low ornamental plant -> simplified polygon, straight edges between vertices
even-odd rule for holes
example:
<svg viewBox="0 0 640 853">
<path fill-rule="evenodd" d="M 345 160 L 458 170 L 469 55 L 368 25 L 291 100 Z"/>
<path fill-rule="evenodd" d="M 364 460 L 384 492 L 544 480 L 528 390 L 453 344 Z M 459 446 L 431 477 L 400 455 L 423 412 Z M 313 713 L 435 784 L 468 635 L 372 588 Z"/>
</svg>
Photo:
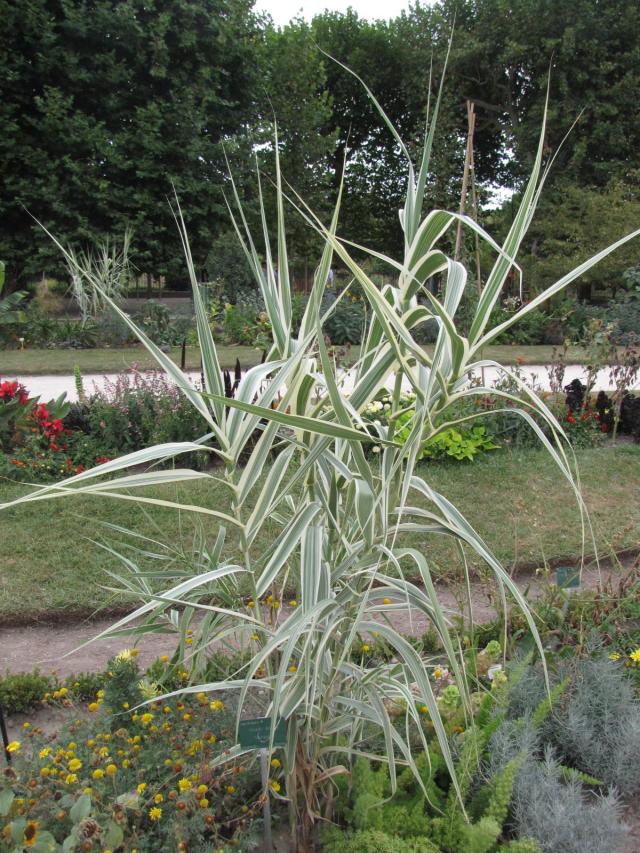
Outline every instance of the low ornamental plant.
<svg viewBox="0 0 640 853">
<path fill-rule="evenodd" d="M 572 487 L 584 515 L 564 428 L 540 397 L 507 368 L 481 357 L 487 346 L 640 231 L 620 238 L 494 326 L 490 318 L 510 274 L 521 275 L 516 257 L 534 213 L 546 174 L 544 125 L 530 178 L 502 247 L 470 219 L 439 209 L 424 213 L 439 96 L 429 122 L 419 163 L 415 166 L 404 143 L 371 95 L 407 164 L 406 198 L 399 217 L 403 247 L 398 258 L 361 248 L 388 269 L 387 284 L 378 287 L 338 233 L 340 194 L 330 224 L 322 223 L 299 197 L 284 192 L 276 140 L 276 221 L 270 222 L 261 203 L 264 245 L 259 255 L 233 181 L 229 185 L 237 207 L 232 222 L 262 294 L 271 335 L 264 362 L 245 373 L 232 400 L 225 397 L 224 380 L 179 205 L 176 212 L 192 287 L 205 387 L 196 389 L 171 359 L 103 292 L 100 279 L 87 267 L 82 274 L 151 352 L 204 421 L 220 466 L 215 473 L 180 468 L 122 473 L 125 469 L 203 450 L 197 441 L 168 442 L 141 450 L 0 505 L 0 509 L 67 493 L 101 495 L 197 514 L 210 525 L 197 546 L 195 573 L 177 565 L 163 573 L 163 593 L 150 591 L 141 568 L 136 588 L 143 603 L 109 630 L 177 631 L 187 679 L 180 695 L 235 693 L 237 714 L 269 717 L 273 734 L 279 718 L 286 721 L 287 745 L 282 755 L 283 782 L 263 793 L 287 803 L 294 849 L 303 853 L 314 848 L 318 823 L 332 820 L 334 786 L 375 743 L 375 758 L 388 766 L 390 792 L 397 791 L 399 774 L 406 770 L 423 786 L 417 758 L 429 750 L 421 709 L 426 707 L 453 796 L 464 799 L 439 703 L 421 656 L 393 625 L 392 616 L 410 609 L 430 622 L 459 692 L 461 712 L 473 720 L 461 646 L 452 635 L 432 579 L 428 557 L 430 537 L 445 535 L 483 559 L 504 594 L 516 600 L 541 655 L 544 647 L 523 595 L 478 533 L 444 495 L 432 488 L 417 464 L 426 447 L 449 428 L 458 430 L 478 414 L 457 418 L 455 404 L 491 393 L 501 400 L 501 408 L 525 419 Z M 322 330 L 328 318 L 321 307 L 330 269 L 340 263 L 362 291 L 367 321 L 358 358 L 347 374 L 331 362 Z M 292 299 L 284 205 L 291 204 L 324 243 L 297 335 L 292 333 Z M 456 316 L 467 285 L 467 269 L 446 253 L 443 238 L 461 222 L 487 244 L 494 257 L 470 323 L 461 331 Z M 203 495 L 208 481 L 224 484 L 229 499 L 189 505 L 147 496 L 145 486 L 199 479 Z M 214 639 L 241 642 L 251 650 L 248 664 L 222 681 L 206 681 L 206 657 Z M 372 665 L 352 654 L 375 630 L 394 651 L 392 659 Z M 362 411 L 387 390 L 391 398 L 388 425 L 366 430 Z M 409 436 L 397 439 L 404 387 L 416 395 Z M 492 366 L 510 379 L 514 389 L 501 391 L 470 380 Z M 238 743 L 208 759 L 210 772 L 233 766 L 245 752 Z M 433 353 L 425 351 L 413 334 L 429 320 L 438 326 Z M 284 614 L 282 590 L 294 587 L 297 606 Z M 408 547 L 405 534 L 422 537 L 422 548 Z M 426 510 L 413 504 L 416 494 L 430 503 Z M 440 283 L 437 296 L 427 285 L 435 275 Z M 392 722 L 391 709 L 399 707 L 401 718 Z M 270 234 L 276 234 L 277 250 L 271 251 Z M 183 642 L 188 629 L 193 631 L 190 646 Z M 75 259 L 56 241 L 68 261 Z M 268 549 L 255 547 L 268 537 Z"/>
<path fill-rule="evenodd" d="M 39 851 L 136 850 L 140 853 L 155 853 L 162 850 L 229 850 L 251 837 L 253 819 L 261 813 L 259 774 L 254 761 L 231 761 L 213 771 L 210 765 L 234 744 L 233 717 L 221 699 L 210 700 L 204 693 L 171 700 L 154 699 L 144 708 L 134 712 L 126 700 L 110 712 L 105 708 L 125 691 L 134 704 L 157 694 L 157 686 L 142 679 L 131 651 L 125 650 L 110 662 L 105 686 L 82 711 L 54 737 L 48 737 L 35 726 L 25 725 L 22 736 L 8 744 L 12 759 L 0 776 L 0 852 L 9 853 L 25 849 Z M 269 784 L 278 791 L 282 780 L 281 762 L 273 757 Z M 62 687 L 49 701 L 69 704 L 70 691 Z M 117 690 L 109 685 L 118 681 Z"/>
</svg>

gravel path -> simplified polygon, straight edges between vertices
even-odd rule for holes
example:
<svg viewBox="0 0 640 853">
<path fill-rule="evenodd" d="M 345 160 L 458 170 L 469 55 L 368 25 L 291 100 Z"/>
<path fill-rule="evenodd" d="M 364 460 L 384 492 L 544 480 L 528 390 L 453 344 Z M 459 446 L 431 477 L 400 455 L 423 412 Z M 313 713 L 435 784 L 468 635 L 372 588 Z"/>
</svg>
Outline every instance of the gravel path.
<svg viewBox="0 0 640 853">
<path fill-rule="evenodd" d="M 30 671 L 38 666 L 44 673 L 55 672 L 61 679 L 72 673 L 103 670 L 108 659 L 122 649 L 135 643 L 133 636 L 107 639 L 84 645 L 89 640 L 114 623 L 115 617 L 76 622 L 70 617 L 68 622 L 0 628 L 0 647 L 2 651 L 2 668 L 11 672 Z M 169 634 L 140 636 L 137 642 L 140 666 L 145 667 L 160 655 L 172 653 L 177 643 L 175 636 Z M 602 563 L 600 570 L 593 564 L 584 568 L 582 578 L 582 588 L 595 589 L 601 581 L 610 577 L 615 581 L 639 562 L 636 555 L 627 555 L 621 562 L 622 566 L 615 569 Z M 497 613 L 487 593 L 487 587 L 475 581 L 472 585 L 474 617 L 477 622 L 489 622 Z M 393 624 L 405 634 L 420 635 L 429 628 L 426 619 L 420 614 L 402 611 L 391 616 Z M 537 598 L 548 581 L 532 572 L 521 572 L 516 579 L 519 587 L 532 601 Z M 454 590 L 451 586 L 439 585 L 438 592 L 443 608 L 451 616 L 461 613 L 459 601 L 464 599 L 463 590 Z M 286 606 L 281 614 L 286 617 Z"/>
</svg>

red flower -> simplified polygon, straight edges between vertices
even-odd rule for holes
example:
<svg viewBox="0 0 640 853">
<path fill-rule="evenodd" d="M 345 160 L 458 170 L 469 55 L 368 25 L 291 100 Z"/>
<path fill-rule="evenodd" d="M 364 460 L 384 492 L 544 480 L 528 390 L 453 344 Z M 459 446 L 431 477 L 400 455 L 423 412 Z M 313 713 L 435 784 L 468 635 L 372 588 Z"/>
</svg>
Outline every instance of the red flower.
<svg viewBox="0 0 640 853">
<path fill-rule="evenodd" d="M 83 473 L 85 469 L 84 465 L 80 464 L 79 463 L 76 467 L 75 472 L 77 474 Z"/>
<path fill-rule="evenodd" d="M 18 383 L 15 379 L 12 383 L 5 379 L 0 385 L 0 398 L 6 398 L 13 399 L 18 391 Z"/>
<path fill-rule="evenodd" d="M 112 460 L 111 459 L 111 458 L 104 456 L 96 456 L 96 465 L 98 465 L 106 463 Z"/>
<path fill-rule="evenodd" d="M 571 424 L 575 424 L 575 418 L 571 412 L 569 412 L 567 416 L 567 422 Z"/>
<path fill-rule="evenodd" d="M 608 432 L 607 431 L 607 425 L 604 421 L 601 425 L 601 431 L 604 433 Z"/>
</svg>

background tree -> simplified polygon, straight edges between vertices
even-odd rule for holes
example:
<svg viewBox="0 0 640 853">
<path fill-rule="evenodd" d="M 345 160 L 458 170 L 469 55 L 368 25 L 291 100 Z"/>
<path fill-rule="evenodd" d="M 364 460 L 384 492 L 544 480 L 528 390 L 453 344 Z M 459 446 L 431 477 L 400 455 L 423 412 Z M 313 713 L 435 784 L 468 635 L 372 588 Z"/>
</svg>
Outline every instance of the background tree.
<svg viewBox="0 0 640 853">
<path fill-rule="evenodd" d="M 251 116 L 255 63 L 255 24 L 248 0 L 39 0 L 25 5 L 3 1 L 0 7 L 5 33 L 2 72 L 0 157 L 3 163 L 0 208 L 3 224 L 0 253 L 6 257 L 16 279 L 59 267 L 58 255 L 24 211 L 23 206 L 47 224 L 63 241 L 81 242 L 133 228 L 132 262 L 142 271 L 171 275 L 183 270 L 178 237 L 166 199 L 175 184 L 187 212 L 195 259 L 202 264 L 210 241 L 225 213 L 221 191 L 225 167 L 219 141 L 239 131 Z"/>
</svg>

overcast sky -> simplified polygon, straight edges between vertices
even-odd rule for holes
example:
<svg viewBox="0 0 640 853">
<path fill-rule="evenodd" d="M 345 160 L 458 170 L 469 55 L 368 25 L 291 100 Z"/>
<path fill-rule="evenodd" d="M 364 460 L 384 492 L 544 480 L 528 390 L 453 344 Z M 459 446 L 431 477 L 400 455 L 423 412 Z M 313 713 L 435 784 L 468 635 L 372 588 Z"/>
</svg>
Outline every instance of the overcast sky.
<svg viewBox="0 0 640 853">
<path fill-rule="evenodd" d="M 409 9 L 409 0 L 256 0 L 255 10 L 269 13 L 277 25 L 282 25 L 287 23 L 301 11 L 305 19 L 309 20 L 316 14 L 327 10 L 344 12 L 350 6 L 362 17 L 373 19 L 382 19 L 395 18 L 401 11 Z"/>
</svg>

